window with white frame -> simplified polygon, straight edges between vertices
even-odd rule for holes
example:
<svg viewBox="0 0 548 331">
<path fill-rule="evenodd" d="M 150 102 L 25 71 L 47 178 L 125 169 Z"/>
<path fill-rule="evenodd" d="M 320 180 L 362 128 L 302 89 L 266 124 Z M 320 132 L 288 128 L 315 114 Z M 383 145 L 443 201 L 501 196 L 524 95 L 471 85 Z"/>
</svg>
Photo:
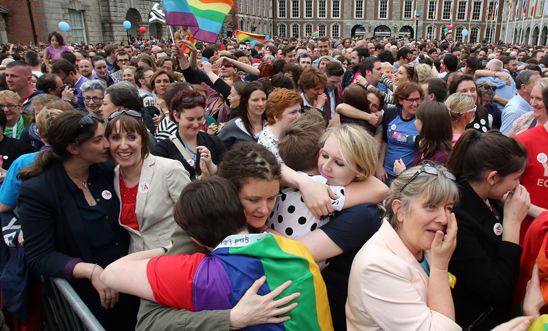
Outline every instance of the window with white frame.
<svg viewBox="0 0 548 331">
<path fill-rule="evenodd" d="M 379 3 L 379 11 L 378 18 L 381 19 L 387 19 L 388 17 L 388 0 L 380 0 Z"/>
<path fill-rule="evenodd" d="M 249 14 L 249 0 L 246 0 L 246 2 L 245 7 L 246 5 L 245 12 L 247 14 Z"/>
<path fill-rule="evenodd" d="M 452 5 L 452 1 L 443 1 L 442 19 L 445 20 L 450 20 L 451 18 Z"/>
<path fill-rule="evenodd" d="M 494 1 L 490 1 L 488 4 L 487 16 L 487 20 L 489 21 L 494 20 L 496 14 L 495 11 L 495 3 Z"/>
<path fill-rule="evenodd" d="M 340 18 L 340 0 L 332 0 L 332 9 L 331 18 Z"/>
<path fill-rule="evenodd" d="M 305 12 L 304 17 L 307 18 L 312 18 L 313 16 L 313 1 L 311 0 L 305 0 Z"/>
<path fill-rule="evenodd" d="M 482 1 L 474 1 L 472 5 L 472 20 L 480 20 L 481 17 Z"/>
<path fill-rule="evenodd" d="M 465 20 L 466 18 L 467 1 L 460 1 L 458 2 L 457 11 L 457 20 Z"/>
<path fill-rule="evenodd" d="M 340 36 L 340 25 L 338 24 L 333 24 L 331 27 L 331 37 L 334 38 L 339 38 Z"/>
<path fill-rule="evenodd" d="M 69 9 L 69 15 L 71 23 L 72 37 L 73 42 L 83 43 L 87 44 L 87 35 L 85 27 L 84 11 L 80 11 L 74 10 Z"/>
<path fill-rule="evenodd" d="M 319 36 L 321 37 L 326 36 L 326 25 L 322 24 L 320 24 L 319 26 L 318 24 Z"/>
<path fill-rule="evenodd" d="M 327 0 L 318 0 L 318 18 L 327 18 Z"/>
<path fill-rule="evenodd" d="M 363 18 L 364 8 L 364 0 L 355 0 L 354 15 L 355 18 Z"/>
<path fill-rule="evenodd" d="M 281 24 L 278 25 L 278 36 L 281 37 L 286 37 L 286 24 L 281 23 Z"/>
<path fill-rule="evenodd" d="M 291 25 L 291 36 L 294 37 L 298 38 L 300 33 L 300 28 L 299 24 L 294 23 L 292 24 Z"/>
<path fill-rule="evenodd" d="M 306 24 L 305 24 L 304 28 L 304 32 L 305 36 L 310 36 L 312 34 L 313 28 L 312 24 L 308 23 Z"/>
<path fill-rule="evenodd" d="M 433 20 L 437 18 L 437 0 L 429 0 L 428 5 L 427 19 L 429 20 Z"/>
<path fill-rule="evenodd" d="M 461 41 L 462 39 L 462 35 L 463 27 L 457 27 L 455 31 L 455 37 L 456 41 Z"/>
<path fill-rule="evenodd" d="M 240 13 L 242 13 L 244 9 L 244 1 L 247 1 L 245 0 L 239 0 L 239 3 Z"/>
<path fill-rule="evenodd" d="M 278 18 L 286 18 L 286 0 L 278 0 Z"/>
<path fill-rule="evenodd" d="M 470 43 L 474 43 L 478 41 L 479 32 L 479 28 L 475 27 L 474 27 L 470 29 Z"/>
<path fill-rule="evenodd" d="M 427 27 L 426 34 L 428 39 L 435 39 L 436 37 L 435 32 L 436 32 L 435 28 L 436 27 L 431 25 Z"/>
<path fill-rule="evenodd" d="M 404 0 L 403 5 L 403 18 L 401 19 L 412 19 L 413 11 L 413 1 L 411 0 Z"/>
<path fill-rule="evenodd" d="M 291 17 L 294 18 L 298 18 L 299 16 L 299 5 L 300 1 L 298 0 L 291 0 Z"/>
<path fill-rule="evenodd" d="M 489 26 L 487 27 L 486 27 L 485 31 L 485 35 L 484 37 L 487 42 L 491 42 L 492 40 L 492 32 L 493 32 L 491 28 Z"/>
</svg>

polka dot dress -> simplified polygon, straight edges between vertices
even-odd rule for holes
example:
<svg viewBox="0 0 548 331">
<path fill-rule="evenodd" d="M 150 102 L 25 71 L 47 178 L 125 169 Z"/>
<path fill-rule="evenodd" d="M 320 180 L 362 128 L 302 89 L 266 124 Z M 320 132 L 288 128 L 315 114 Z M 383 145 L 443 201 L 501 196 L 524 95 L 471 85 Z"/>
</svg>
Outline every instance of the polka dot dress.
<svg viewBox="0 0 548 331">
<path fill-rule="evenodd" d="M 301 237 L 322 226 L 328 222 L 330 218 L 326 217 L 319 220 L 312 214 L 306 206 L 299 190 L 297 189 L 287 188 L 282 191 L 272 212 L 267 222 L 267 226 L 284 236 L 291 239 L 295 239 Z M 330 186 L 333 192 L 337 194 L 339 198 L 331 202 L 336 211 L 342 210 L 345 200 L 344 187 L 340 186 Z M 321 176 L 310 176 L 315 181 L 324 183 L 327 181 Z"/>
</svg>

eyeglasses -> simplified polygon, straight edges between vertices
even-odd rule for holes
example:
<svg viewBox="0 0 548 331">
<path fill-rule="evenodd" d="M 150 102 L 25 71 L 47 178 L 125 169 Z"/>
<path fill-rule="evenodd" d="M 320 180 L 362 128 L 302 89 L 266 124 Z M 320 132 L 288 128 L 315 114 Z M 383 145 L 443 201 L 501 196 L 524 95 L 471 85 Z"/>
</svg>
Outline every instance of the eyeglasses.
<svg viewBox="0 0 548 331">
<path fill-rule="evenodd" d="M 232 68 L 235 67 L 231 64 L 222 64 L 222 67 L 228 68 Z"/>
<path fill-rule="evenodd" d="M 88 114 L 82 117 L 79 121 L 79 127 L 83 129 L 84 127 L 95 125 L 96 121 L 97 122 L 103 123 L 104 121 L 96 115 L 94 114 L 88 113 Z"/>
<path fill-rule="evenodd" d="M 127 110 L 123 109 L 125 110 L 121 110 L 111 113 L 108 118 L 110 120 L 111 120 L 122 115 L 127 115 L 136 118 L 142 118 L 142 114 L 140 112 L 133 110 Z"/>
<path fill-rule="evenodd" d="M 401 188 L 399 192 L 400 193 L 421 174 L 423 173 L 434 176 L 439 176 L 440 174 L 449 179 L 453 181 L 457 180 L 456 179 L 454 175 L 448 171 L 445 170 L 432 165 L 426 164 L 425 164 L 417 171 L 410 178 Z"/>
<path fill-rule="evenodd" d="M 406 98 L 408 99 L 403 99 L 406 101 L 410 103 L 415 103 L 420 104 L 423 100 L 423 98 L 412 98 L 414 99 Z"/>
<path fill-rule="evenodd" d="M 84 99 L 85 102 L 89 102 L 93 101 L 93 103 L 97 103 L 102 101 L 104 99 L 101 97 L 90 97 L 88 96 L 84 97 Z"/>
<path fill-rule="evenodd" d="M 12 111 L 16 109 L 19 105 L 17 104 L 0 104 L 0 109 L 6 109 L 10 111 Z"/>
</svg>

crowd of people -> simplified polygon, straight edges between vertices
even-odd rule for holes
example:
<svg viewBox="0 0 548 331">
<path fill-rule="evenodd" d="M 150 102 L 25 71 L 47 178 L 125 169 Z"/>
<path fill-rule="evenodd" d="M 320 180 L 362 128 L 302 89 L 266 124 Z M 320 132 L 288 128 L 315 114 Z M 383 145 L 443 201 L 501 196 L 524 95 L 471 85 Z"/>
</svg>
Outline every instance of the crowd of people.
<svg viewBox="0 0 548 331">
<path fill-rule="evenodd" d="M 52 32 L 46 46 L 0 44 L 0 212 L 3 238 L 0 259 L 0 280 L 5 330 L 40 330 L 43 326 L 42 302 L 51 291 L 43 280 L 54 276 L 66 279 L 106 330 L 418 330 L 524 330 L 542 314 L 548 299 L 548 229 L 548 47 L 458 42 L 448 32 L 442 41 L 380 38 L 276 38 L 265 43 L 224 39 L 214 46 L 184 39 L 114 44 L 67 45 L 60 33 Z"/>
</svg>

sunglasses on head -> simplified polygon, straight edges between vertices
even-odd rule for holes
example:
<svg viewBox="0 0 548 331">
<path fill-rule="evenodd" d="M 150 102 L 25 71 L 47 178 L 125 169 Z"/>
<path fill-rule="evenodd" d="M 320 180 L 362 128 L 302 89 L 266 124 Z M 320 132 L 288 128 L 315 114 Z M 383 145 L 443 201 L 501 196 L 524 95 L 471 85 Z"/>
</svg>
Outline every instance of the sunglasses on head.
<svg viewBox="0 0 548 331">
<path fill-rule="evenodd" d="M 79 126 L 80 128 L 84 128 L 88 126 L 95 125 L 96 122 L 103 123 L 104 121 L 96 115 L 91 113 L 89 113 L 81 118 L 79 121 Z"/>
<path fill-rule="evenodd" d="M 127 115 L 136 118 L 142 118 L 142 114 L 140 112 L 133 110 L 121 110 L 114 112 L 109 115 L 108 119 L 111 120 L 122 115 Z"/>
<path fill-rule="evenodd" d="M 409 179 L 401 188 L 399 192 L 401 193 L 402 191 L 420 175 L 424 173 L 428 175 L 437 176 L 441 175 L 453 181 L 457 180 L 456 179 L 454 175 L 448 171 L 437 167 L 433 165 L 429 164 L 425 164 L 420 167 Z"/>
</svg>

